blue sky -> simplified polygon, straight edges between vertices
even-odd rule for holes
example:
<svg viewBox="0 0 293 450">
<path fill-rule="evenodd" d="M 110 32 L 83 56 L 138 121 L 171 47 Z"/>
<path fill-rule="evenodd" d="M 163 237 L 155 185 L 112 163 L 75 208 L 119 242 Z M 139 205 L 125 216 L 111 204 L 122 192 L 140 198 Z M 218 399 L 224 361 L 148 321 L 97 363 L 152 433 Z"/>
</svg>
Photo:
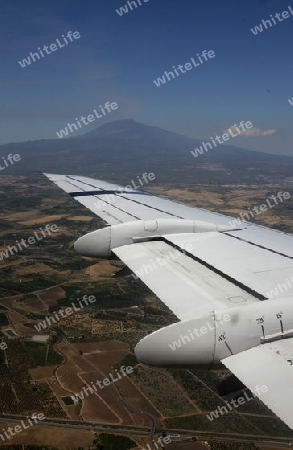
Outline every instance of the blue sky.
<svg viewBox="0 0 293 450">
<path fill-rule="evenodd" d="M 236 138 L 230 143 L 254 150 L 293 155 L 292 143 L 293 133 L 293 108 L 287 100 L 293 97 L 293 58 L 291 48 L 293 33 L 293 16 L 255 36 L 250 29 L 277 12 L 283 13 L 293 2 L 280 0 L 213 1 L 199 0 L 150 0 L 127 14 L 118 15 L 115 10 L 126 4 L 126 0 L 87 0 L 83 2 L 72 0 L 31 0 L 2 0 L 2 11 L 0 19 L 1 47 L 1 100 L 0 104 L 1 124 L 1 143 L 57 137 L 55 133 L 77 118 L 90 114 L 94 108 L 108 101 L 118 103 L 118 109 L 107 116 L 82 128 L 84 133 L 110 120 L 129 118 L 201 139 L 208 139 L 242 120 L 249 121 L 258 129 L 257 136 Z M 216 57 L 158 88 L 152 81 L 179 64 L 184 64 L 204 50 L 214 50 Z M 81 38 L 24 68 L 17 62 L 46 45 L 50 45 L 69 31 L 79 31 Z M 262 135 L 267 130 L 276 130 L 272 134 Z"/>
</svg>

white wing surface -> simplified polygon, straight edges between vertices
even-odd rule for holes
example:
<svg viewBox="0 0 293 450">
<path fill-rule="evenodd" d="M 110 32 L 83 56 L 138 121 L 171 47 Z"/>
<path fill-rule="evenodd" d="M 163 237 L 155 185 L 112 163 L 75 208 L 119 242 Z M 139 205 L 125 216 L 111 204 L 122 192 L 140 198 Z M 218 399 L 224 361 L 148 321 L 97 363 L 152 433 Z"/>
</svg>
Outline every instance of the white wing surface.
<svg viewBox="0 0 293 450">
<path fill-rule="evenodd" d="M 129 190 L 117 185 L 81 176 L 58 175 L 46 174 L 48 178 L 94 213 L 102 218 L 110 226 L 87 235 L 79 239 L 79 247 L 84 249 L 84 254 L 101 249 L 106 255 L 115 254 L 162 300 L 181 322 L 159 330 L 145 337 L 137 346 L 137 354 L 141 354 L 144 360 L 150 360 L 155 352 L 155 361 L 195 361 L 216 361 L 219 348 L 218 360 L 223 363 L 257 395 L 256 385 L 267 385 L 267 391 L 260 393 L 260 399 L 293 429 L 293 416 L 291 410 L 293 399 L 293 324 L 291 299 L 293 295 L 293 236 L 285 233 L 241 221 L 235 218 L 161 198 L 151 194 L 133 189 Z M 215 330 L 208 334 L 207 323 L 201 322 L 206 318 L 216 324 L 219 311 L 233 312 L 234 322 L 223 325 L 223 333 L 219 334 Z M 191 340 L 191 323 L 202 323 L 206 339 Z M 209 225 L 185 232 L 195 220 Z M 189 342 L 185 347 L 181 349 L 181 338 Z M 170 347 L 169 336 L 175 340 Z M 232 354 L 232 348 L 238 349 L 236 354 Z M 229 330 L 229 339 L 230 347 L 226 339 Z M 240 327 L 241 319 L 245 326 Z M 262 315 L 263 308 L 267 312 Z M 177 336 L 177 329 L 181 335 Z"/>
<path fill-rule="evenodd" d="M 161 266 L 156 261 L 161 259 L 162 242 L 154 241 L 150 244 L 135 244 L 114 249 L 114 253 L 126 263 L 166 304 L 181 320 L 196 311 L 209 310 L 221 302 L 221 307 L 227 307 L 231 304 L 230 297 L 237 297 L 240 303 L 244 304 L 252 299 L 261 300 L 271 297 L 284 297 L 293 295 L 293 282 L 289 282 L 293 274 L 293 236 L 285 233 L 252 224 L 245 223 L 246 228 L 225 233 L 174 234 L 160 237 L 165 243 L 165 251 L 171 255 L 176 247 L 185 257 L 176 261 L 170 260 L 167 265 Z M 237 229 L 244 225 L 235 218 L 180 203 L 135 190 L 129 192 L 122 186 L 80 176 L 45 174 L 48 178 L 95 214 L 101 217 L 110 225 L 114 225 L 137 220 L 162 219 L 172 218 L 201 220 L 219 225 L 237 225 Z M 230 282 L 230 287 L 224 296 L 217 291 L 218 283 Z M 176 279 L 177 290 L 166 289 L 172 279 Z M 185 244 L 190 244 L 191 249 L 186 257 Z M 182 302 L 183 295 L 179 296 L 178 292 L 186 293 L 186 300 Z M 201 290 L 205 278 L 205 293 Z M 179 272 L 179 267 L 181 263 L 186 265 Z M 242 292 L 234 295 L 236 287 Z M 198 276 L 200 266 L 202 276 Z M 180 307 L 174 305 L 180 303 Z"/>
<path fill-rule="evenodd" d="M 196 218 L 203 221 L 212 222 L 221 225 L 226 225 L 231 221 L 236 219 L 215 213 L 158 197 L 149 193 L 136 190 L 128 191 L 125 187 L 86 177 L 78 176 L 64 175 L 44 174 L 54 183 L 90 210 L 96 215 L 103 218 L 110 226 L 135 220 L 160 219 L 158 218 L 191 219 Z"/>
<path fill-rule="evenodd" d="M 291 428 L 293 429 L 293 416 L 292 412 L 293 394 L 293 338 L 265 344 L 250 349 L 227 358 L 222 361 L 225 366 L 230 370 L 258 397 Z M 260 389 L 261 385 L 264 388 Z"/>
<path fill-rule="evenodd" d="M 131 268 L 135 275 L 143 281 L 169 308 L 180 320 L 187 320 L 215 309 L 225 309 L 239 303 L 243 304 L 256 301 L 255 296 L 200 262 L 181 252 L 164 241 L 158 241 L 127 245 L 114 249 L 114 253 Z M 207 236 L 206 243 L 213 240 L 213 236 Z"/>
</svg>

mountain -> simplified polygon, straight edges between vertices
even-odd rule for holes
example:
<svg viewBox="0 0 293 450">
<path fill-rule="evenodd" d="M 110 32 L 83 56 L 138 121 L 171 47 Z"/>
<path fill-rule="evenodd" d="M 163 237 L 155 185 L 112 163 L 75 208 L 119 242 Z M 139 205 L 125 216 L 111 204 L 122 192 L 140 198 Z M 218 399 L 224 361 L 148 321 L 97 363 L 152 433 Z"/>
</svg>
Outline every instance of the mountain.
<svg viewBox="0 0 293 450">
<path fill-rule="evenodd" d="M 137 137 L 135 138 L 149 137 L 165 133 L 166 136 L 172 132 L 152 126 L 148 126 L 138 122 L 132 119 L 125 119 L 112 122 L 109 122 L 99 127 L 94 130 L 80 136 L 81 139 L 95 138 L 118 137 L 122 138 Z"/>
<path fill-rule="evenodd" d="M 34 173 L 38 171 L 46 172 L 83 174 L 102 178 L 121 183 L 128 183 L 135 175 L 139 176 L 144 172 L 154 172 L 158 182 L 191 183 L 250 183 L 279 182 L 292 176 L 293 170 L 293 158 L 286 156 L 279 156 L 248 150 L 231 145 L 220 145 L 195 158 L 190 152 L 201 145 L 203 139 L 194 139 L 153 126 L 148 126 L 131 119 L 126 119 L 107 123 L 94 130 L 79 136 L 62 139 L 50 139 L 0 145 L 0 157 L 5 157 L 10 153 L 18 153 L 21 157 L 21 161 L 0 172 L 0 175 L 9 174 L 21 174 Z"/>
</svg>

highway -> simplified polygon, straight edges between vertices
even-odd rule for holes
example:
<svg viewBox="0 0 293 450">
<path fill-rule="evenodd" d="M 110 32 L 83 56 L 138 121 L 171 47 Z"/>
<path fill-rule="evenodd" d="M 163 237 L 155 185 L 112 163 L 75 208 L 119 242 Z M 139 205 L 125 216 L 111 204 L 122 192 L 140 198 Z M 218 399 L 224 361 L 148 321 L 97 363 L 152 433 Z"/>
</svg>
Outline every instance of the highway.
<svg viewBox="0 0 293 450">
<path fill-rule="evenodd" d="M 207 441 L 244 442 L 262 443 L 268 445 L 275 445 L 289 447 L 293 446 L 293 441 L 289 438 L 271 438 L 267 436 L 248 435 L 246 436 L 234 434 L 223 434 L 199 431 L 197 434 L 195 431 L 188 430 L 158 429 L 157 434 L 162 434 L 163 432 L 171 436 L 173 442 L 192 440 L 195 441 Z M 152 428 L 131 425 L 127 426 L 104 424 L 88 422 L 46 418 L 46 419 L 33 425 L 36 426 L 49 426 L 65 428 L 89 430 L 90 431 L 99 431 L 107 433 L 147 436 L 149 436 Z M 0 422 L 11 423 L 15 423 L 19 424 L 20 420 L 26 420 L 27 416 L 6 415 L 8 416 L 0 415 Z"/>
</svg>

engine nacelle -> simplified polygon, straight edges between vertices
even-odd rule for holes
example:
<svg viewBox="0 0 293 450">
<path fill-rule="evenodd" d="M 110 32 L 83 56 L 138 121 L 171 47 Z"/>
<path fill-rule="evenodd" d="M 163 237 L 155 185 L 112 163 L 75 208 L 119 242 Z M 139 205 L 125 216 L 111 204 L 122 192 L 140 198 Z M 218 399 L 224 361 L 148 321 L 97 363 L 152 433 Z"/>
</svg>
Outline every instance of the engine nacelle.
<svg viewBox="0 0 293 450">
<path fill-rule="evenodd" d="M 262 344 L 293 338 L 293 308 L 292 297 L 263 301 L 259 301 L 249 304 L 210 312 L 202 316 L 170 325 L 160 329 L 144 337 L 136 346 L 135 353 L 139 361 L 152 366 L 165 367 L 173 366 L 180 367 L 189 367 L 193 366 L 205 368 L 219 365 L 222 360 L 226 358 Z"/>
<path fill-rule="evenodd" d="M 116 225 L 109 226 L 104 228 L 87 234 L 76 241 L 74 247 L 77 252 L 85 256 L 89 256 L 103 258 L 109 258 L 111 253 L 112 249 L 122 246 L 150 240 L 154 238 L 170 234 L 185 233 L 218 232 L 230 231 L 234 230 L 231 226 L 219 225 L 213 223 L 195 220 L 175 219 L 155 219 L 153 220 L 141 220 L 128 222 Z"/>
</svg>

